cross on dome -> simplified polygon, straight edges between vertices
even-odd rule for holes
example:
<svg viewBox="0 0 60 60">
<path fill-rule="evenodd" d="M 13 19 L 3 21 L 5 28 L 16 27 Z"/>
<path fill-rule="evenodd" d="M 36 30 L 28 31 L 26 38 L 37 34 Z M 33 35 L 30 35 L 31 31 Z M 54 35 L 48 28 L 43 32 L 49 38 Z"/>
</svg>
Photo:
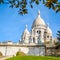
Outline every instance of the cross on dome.
<svg viewBox="0 0 60 60">
<path fill-rule="evenodd" d="M 40 15 L 40 9 L 38 12 L 38 15 Z"/>
<path fill-rule="evenodd" d="M 40 10 L 38 10 L 38 17 L 40 17 Z"/>
<path fill-rule="evenodd" d="M 26 23 L 26 29 L 28 27 Z"/>
</svg>

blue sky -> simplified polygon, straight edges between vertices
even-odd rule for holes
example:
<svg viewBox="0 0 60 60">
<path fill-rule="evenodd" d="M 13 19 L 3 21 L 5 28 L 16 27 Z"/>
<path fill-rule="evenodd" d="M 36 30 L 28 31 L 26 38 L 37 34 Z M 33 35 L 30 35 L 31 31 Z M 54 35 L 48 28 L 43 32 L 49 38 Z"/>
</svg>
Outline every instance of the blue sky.
<svg viewBox="0 0 60 60">
<path fill-rule="evenodd" d="M 60 31 L 60 12 L 58 13 L 57 13 L 51 9 L 49 9 L 43 5 L 41 3 L 38 7 L 36 4 L 32 10 L 29 6 L 27 6 L 28 10 L 28 14 L 27 14 L 23 16 L 19 15 L 17 11 L 19 10 L 17 9 L 13 9 L 8 7 L 10 6 L 3 4 L 5 5 L 0 5 L 0 42 L 1 42 L 5 41 L 10 40 L 14 42 L 18 42 L 21 37 L 22 34 L 25 28 L 26 23 L 28 25 L 28 29 L 30 32 L 32 24 L 34 20 L 37 16 L 38 9 L 39 11 L 40 9 L 40 14 L 43 19 L 46 23 L 49 23 L 49 27 L 50 27 L 53 33 L 53 37 L 56 37 L 56 34 L 59 29 Z"/>
</svg>

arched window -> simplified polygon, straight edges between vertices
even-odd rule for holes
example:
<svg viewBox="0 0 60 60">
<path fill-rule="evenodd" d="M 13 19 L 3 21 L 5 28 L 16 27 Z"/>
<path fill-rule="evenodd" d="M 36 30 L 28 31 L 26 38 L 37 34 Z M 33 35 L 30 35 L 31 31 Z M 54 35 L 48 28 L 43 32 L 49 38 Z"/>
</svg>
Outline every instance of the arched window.
<svg viewBox="0 0 60 60">
<path fill-rule="evenodd" d="M 40 29 L 39 31 L 39 35 L 41 33 Z"/>
<path fill-rule="evenodd" d="M 50 36 L 50 40 L 52 40 L 52 36 Z"/>
<path fill-rule="evenodd" d="M 46 38 L 46 30 L 44 33 L 44 38 Z"/>
<path fill-rule="evenodd" d="M 38 34 L 38 31 L 37 32 Z"/>
<path fill-rule="evenodd" d="M 35 38 L 33 36 L 33 43 L 35 43 Z"/>
<path fill-rule="evenodd" d="M 36 32 L 39 34 L 41 34 L 41 31 L 39 30 Z"/>
<path fill-rule="evenodd" d="M 46 37 L 49 38 L 49 35 Z"/>
</svg>

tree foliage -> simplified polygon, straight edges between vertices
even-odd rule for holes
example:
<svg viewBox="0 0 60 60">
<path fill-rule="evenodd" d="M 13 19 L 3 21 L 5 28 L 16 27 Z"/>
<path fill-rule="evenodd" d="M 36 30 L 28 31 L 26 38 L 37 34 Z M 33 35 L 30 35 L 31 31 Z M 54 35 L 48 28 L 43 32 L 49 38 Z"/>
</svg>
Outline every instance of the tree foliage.
<svg viewBox="0 0 60 60">
<path fill-rule="evenodd" d="M 57 31 L 57 42 L 55 43 L 57 47 L 58 46 L 60 45 L 60 31 Z"/>
<path fill-rule="evenodd" d="M 4 56 L 3 55 L 1 51 L 0 53 L 0 57 Z"/>
<path fill-rule="evenodd" d="M 0 0 L 0 4 L 5 2 L 4 1 L 4 0 Z"/>
<path fill-rule="evenodd" d="M 57 36 L 58 41 L 60 41 L 60 31 L 58 31 Z"/>
<path fill-rule="evenodd" d="M 27 55 L 23 52 L 18 51 L 16 54 L 16 56 L 25 56 Z"/>
<path fill-rule="evenodd" d="M 9 0 L 5 1 L 7 0 L 3 1 L 5 0 L 0 0 L 0 4 L 4 3 L 7 4 L 5 3 L 10 4 L 10 7 L 13 8 L 18 8 L 19 9 L 18 13 L 19 11 L 19 14 L 27 14 L 28 12 L 27 5 L 30 4 L 30 7 L 33 8 L 35 6 L 32 4 L 36 3 L 34 4 L 39 5 L 41 3 L 45 4 L 43 5 L 49 8 L 50 10 L 51 8 L 57 12 L 59 12 L 60 10 L 60 2 L 57 0 Z"/>
</svg>

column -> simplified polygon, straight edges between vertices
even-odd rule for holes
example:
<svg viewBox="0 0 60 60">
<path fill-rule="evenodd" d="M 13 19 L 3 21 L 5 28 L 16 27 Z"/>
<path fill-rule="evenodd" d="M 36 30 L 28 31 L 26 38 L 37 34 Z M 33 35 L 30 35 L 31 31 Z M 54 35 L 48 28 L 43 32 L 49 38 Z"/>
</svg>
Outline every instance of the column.
<svg viewBox="0 0 60 60">
<path fill-rule="evenodd" d="M 40 37 L 41 42 L 44 42 L 44 30 L 41 30 L 41 39 Z"/>
</svg>

